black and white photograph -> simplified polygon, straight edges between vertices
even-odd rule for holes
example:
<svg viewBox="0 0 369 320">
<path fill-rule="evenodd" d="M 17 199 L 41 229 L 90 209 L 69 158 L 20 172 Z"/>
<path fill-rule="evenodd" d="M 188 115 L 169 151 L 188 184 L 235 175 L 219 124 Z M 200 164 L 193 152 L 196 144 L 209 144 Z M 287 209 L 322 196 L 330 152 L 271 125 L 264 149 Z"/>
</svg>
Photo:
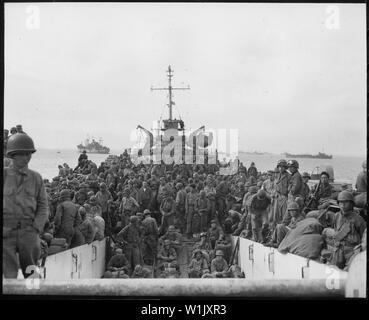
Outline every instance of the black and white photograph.
<svg viewBox="0 0 369 320">
<path fill-rule="evenodd" d="M 222 299 L 305 299 L 362 300 L 367 298 L 367 16 L 365 3 L 187 3 L 20 2 L 4 4 L 3 161 L 3 291 L 6 297 L 62 297 L 138 299 L 183 299 L 179 307 L 145 303 L 136 314 L 142 318 L 149 315 L 162 318 L 228 316 L 231 308 Z M 186 299 L 209 298 L 215 303 L 186 304 Z"/>
</svg>

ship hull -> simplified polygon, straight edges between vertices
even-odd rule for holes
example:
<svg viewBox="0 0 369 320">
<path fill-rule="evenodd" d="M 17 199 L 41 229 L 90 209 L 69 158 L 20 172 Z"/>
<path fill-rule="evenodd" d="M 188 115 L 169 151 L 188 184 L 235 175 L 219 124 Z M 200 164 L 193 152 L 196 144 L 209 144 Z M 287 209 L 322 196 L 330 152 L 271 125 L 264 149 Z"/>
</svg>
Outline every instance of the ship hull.
<svg viewBox="0 0 369 320">
<path fill-rule="evenodd" d="M 78 153 L 82 153 L 85 150 L 87 154 L 109 154 L 109 151 L 105 151 L 101 150 L 102 151 L 96 150 L 90 150 L 90 151 L 86 149 L 82 149 L 78 150 L 80 152 Z"/>
</svg>

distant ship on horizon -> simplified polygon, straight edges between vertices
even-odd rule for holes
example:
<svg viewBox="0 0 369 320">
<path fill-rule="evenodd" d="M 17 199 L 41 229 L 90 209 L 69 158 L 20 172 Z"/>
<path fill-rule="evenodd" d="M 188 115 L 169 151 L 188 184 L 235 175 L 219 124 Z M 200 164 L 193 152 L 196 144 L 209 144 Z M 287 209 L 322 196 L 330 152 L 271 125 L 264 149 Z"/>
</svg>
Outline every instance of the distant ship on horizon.
<svg viewBox="0 0 369 320">
<path fill-rule="evenodd" d="M 89 138 L 87 138 L 84 144 L 80 143 L 82 144 L 77 145 L 78 150 L 81 154 L 85 149 L 86 153 L 109 154 L 110 150 L 111 149 L 107 147 L 102 145 L 102 142 L 101 137 L 98 143 L 93 137 L 91 143 Z"/>
<path fill-rule="evenodd" d="M 285 157 L 290 158 L 306 158 L 323 159 L 331 159 L 334 157 L 331 155 L 325 154 L 324 152 L 320 152 L 316 155 L 306 154 L 291 154 L 286 152 L 285 154 L 284 152 Z"/>
<path fill-rule="evenodd" d="M 241 151 L 243 150 L 239 151 L 239 153 L 243 154 L 254 155 L 269 155 L 272 154 L 268 152 L 264 152 L 254 151 L 253 152 L 247 151 Z"/>
</svg>

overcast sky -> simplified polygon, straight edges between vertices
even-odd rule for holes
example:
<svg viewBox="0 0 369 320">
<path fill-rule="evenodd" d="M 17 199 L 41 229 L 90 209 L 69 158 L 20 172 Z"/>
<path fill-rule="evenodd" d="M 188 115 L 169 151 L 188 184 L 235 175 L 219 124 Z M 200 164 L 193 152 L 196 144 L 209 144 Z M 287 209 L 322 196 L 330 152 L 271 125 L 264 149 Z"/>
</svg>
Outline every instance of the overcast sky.
<svg viewBox="0 0 369 320">
<path fill-rule="evenodd" d="M 166 69 L 170 63 L 174 71 L 173 85 L 190 86 L 192 90 L 175 92 L 176 108 L 174 114 L 178 118 L 178 111 L 188 128 L 196 129 L 202 125 L 216 129 L 239 129 L 239 150 L 256 150 L 278 153 L 286 151 L 316 153 L 324 149 L 326 153 L 361 156 L 366 154 L 366 21 L 364 4 L 339 4 L 333 8 L 323 4 L 171 4 L 46 3 L 37 5 L 39 12 L 39 28 L 37 28 L 37 11 L 28 4 L 5 5 L 5 89 L 4 124 L 6 129 L 20 123 L 39 148 L 75 148 L 88 134 L 103 138 L 105 144 L 113 149 L 121 149 L 130 145 L 130 133 L 140 124 L 150 130 L 153 121 L 167 115 L 167 96 L 165 92 L 151 92 L 150 86 L 167 86 Z"/>
</svg>

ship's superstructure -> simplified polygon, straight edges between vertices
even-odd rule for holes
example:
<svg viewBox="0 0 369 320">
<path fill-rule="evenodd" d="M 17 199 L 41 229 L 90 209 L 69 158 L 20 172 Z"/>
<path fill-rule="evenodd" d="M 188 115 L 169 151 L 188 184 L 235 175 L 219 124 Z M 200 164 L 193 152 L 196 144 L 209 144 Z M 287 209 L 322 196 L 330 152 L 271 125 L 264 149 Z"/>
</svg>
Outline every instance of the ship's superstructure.
<svg viewBox="0 0 369 320">
<path fill-rule="evenodd" d="M 172 87 L 173 71 L 169 65 L 167 72 L 168 82 L 168 87 L 156 88 L 151 87 L 151 91 L 160 90 L 167 91 L 169 100 L 167 105 L 168 107 L 168 118 L 163 120 L 159 120 L 157 127 L 150 131 L 138 124 L 137 129 L 145 135 L 145 145 L 137 150 L 133 149 L 132 156 L 138 155 L 139 159 L 141 157 L 155 161 L 162 160 L 166 163 L 216 163 L 217 157 L 216 150 L 209 148 L 213 141 L 213 133 L 205 131 L 205 125 L 191 132 L 186 132 L 185 124 L 182 119 L 173 118 L 173 107 L 175 103 L 173 100 L 173 91 L 178 90 L 189 90 L 190 86 L 184 87 Z"/>
<path fill-rule="evenodd" d="M 101 138 L 97 142 L 94 138 L 90 139 L 89 137 L 84 141 L 85 142 L 78 145 L 77 146 L 78 150 L 81 154 L 84 150 L 88 153 L 108 154 L 109 154 L 110 150 L 108 147 L 104 146 L 103 147 L 103 142 Z"/>
</svg>

